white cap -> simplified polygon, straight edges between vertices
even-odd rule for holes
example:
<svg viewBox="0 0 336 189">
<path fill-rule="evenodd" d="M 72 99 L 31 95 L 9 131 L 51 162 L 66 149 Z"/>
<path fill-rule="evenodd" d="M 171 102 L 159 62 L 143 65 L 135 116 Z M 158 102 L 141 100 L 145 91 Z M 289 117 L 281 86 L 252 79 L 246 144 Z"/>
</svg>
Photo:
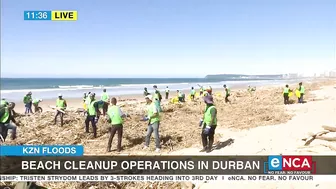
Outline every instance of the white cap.
<svg viewBox="0 0 336 189">
<path fill-rule="evenodd" d="M 43 100 L 44 99 L 40 99 L 38 100 L 42 102 Z"/>
<path fill-rule="evenodd" d="M 60 93 L 59 92 L 58 97 L 62 97 L 62 94 Z"/>
<path fill-rule="evenodd" d="M 147 99 L 147 98 L 151 100 L 152 100 L 153 96 L 152 98 L 152 95 L 148 95 L 144 98 Z"/>
</svg>

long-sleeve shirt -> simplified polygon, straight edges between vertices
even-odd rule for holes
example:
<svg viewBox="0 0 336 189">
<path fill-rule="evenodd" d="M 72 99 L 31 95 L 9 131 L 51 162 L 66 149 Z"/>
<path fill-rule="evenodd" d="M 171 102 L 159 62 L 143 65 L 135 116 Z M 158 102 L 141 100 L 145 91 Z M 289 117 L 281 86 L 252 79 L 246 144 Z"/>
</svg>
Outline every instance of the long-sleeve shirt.
<svg viewBox="0 0 336 189">
<path fill-rule="evenodd" d="M 99 101 L 95 101 L 97 102 L 94 102 L 93 106 L 94 106 L 96 112 L 99 113 L 100 113 L 99 108 Z M 98 115 L 98 114 L 97 113 L 97 115 Z"/>
<path fill-rule="evenodd" d="M 28 104 L 28 103 L 32 102 L 32 97 L 27 95 L 26 95 L 23 100 L 24 104 Z"/>
</svg>

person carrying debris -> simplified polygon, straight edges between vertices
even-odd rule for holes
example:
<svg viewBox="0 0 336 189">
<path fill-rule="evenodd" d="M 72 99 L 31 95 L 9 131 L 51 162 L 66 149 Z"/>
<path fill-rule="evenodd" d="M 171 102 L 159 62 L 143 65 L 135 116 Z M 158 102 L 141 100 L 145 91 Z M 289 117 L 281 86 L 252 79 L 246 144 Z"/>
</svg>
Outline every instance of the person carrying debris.
<svg viewBox="0 0 336 189">
<path fill-rule="evenodd" d="M 230 101 L 228 98 L 230 95 L 230 88 L 225 85 L 223 85 L 225 92 L 225 103 L 231 102 Z"/>
<path fill-rule="evenodd" d="M 111 152 L 111 148 L 113 139 L 117 131 L 118 134 L 118 139 L 117 150 L 119 153 L 122 149 L 121 145 L 122 141 L 123 129 L 123 118 L 128 117 L 130 116 L 126 114 L 125 114 L 121 111 L 120 107 L 116 105 L 117 103 L 117 99 L 113 97 L 111 100 L 112 107 L 109 107 L 107 114 L 108 116 L 108 122 L 112 125 L 110 129 L 109 127 L 110 132 L 110 136 L 108 141 L 107 152 Z"/>
<path fill-rule="evenodd" d="M 143 95 L 146 96 L 150 94 L 145 86 L 144 90 Z"/>
<path fill-rule="evenodd" d="M 34 111 L 35 113 L 39 111 L 38 107 L 39 109 L 39 103 L 42 102 L 42 99 L 34 99 L 32 102 L 32 103 L 34 107 Z"/>
<path fill-rule="evenodd" d="M 153 97 L 150 95 L 149 95 L 145 97 L 147 105 L 147 116 L 142 119 L 142 121 L 146 121 L 150 122 L 148 124 L 147 134 L 145 140 L 145 144 L 144 149 L 148 149 L 149 147 L 150 139 L 153 132 L 154 132 L 156 151 L 157 152 L 161 151 L 160 150 L 160 140 L 159 135 L 160 117 L 159 112 L 157 108 L 153 102 Z"/>
<path fill-rule="evenodd" d="M 94 136 L 95 139 L 97 136 L 97 127 L 96 125 L 98 121 L 100 113 L 99 109 L 99 105 L 97 101 L 95 99 L 95 94 L 93 93 L 91 94 L 90 95 L 90 103 L 88 107 L 86 120 L 85 121 L 85 125 L 86 133 L 89 133 L 89 123 L 91 122 L 93 130 Z"/>
<path fill-rule="evenodd" d="M 303 85 L 302 86 L 302 82 L 300 82 L 299 85 L 299 89 L 298 89 L 300 93 L 300 96 L 298 100 L 298 103 L 305 103 L 303 101 L 303 97 L 305 93 L 305 89 Z"/>
<path fill-rule="evenodd" d="M 104 89 L 102 94 L 101 96 L 101 100 L 105 102 L 103 105 L 102 110 L 103 108 L 103 115 L 105 116 L 108 109 L 109 97 L 108 92 L 107 94 L 106 89 Z"/>
<path fill-rule="evenodd" d="M 61 126 L 63 126 L 63 122 L 64 110 L 66 109 L 67 105 L 66 101 L 67 100 L 63 99 L 62 94 L 58 94 L 58 99 L 56 101 L 56 107 L 57 111 L 54 119 L 54 125 L 56 125 L 58 115 L 59 117 L 60 115 L 61 122 Z"/>
<path fill-rule="evenodd" d="M 213 97 L 210 95 L 204 97 L 204 102 L 206 103 L 206 107 L 205 112 L 202 119 L 203 123 L 201 136 L 202 138 L 203 149 L 200 151 L 202 152 L 206 151 L 207 153 L 211 152 L 212 146 L 214 141 L 214 137 L 215 131 L 217 124 L 217 110 L 214 104 Z"/>
<path fill-rule="evenodd" d="M 167 100 L 169 97 L 169 90 L 168 85 L 165 90 L 165 99 Z"/>
<path fill-rule="evenodd" d="M 194 100 L 195 98 L 196 90 L 195 92 L 194 87 L 192 87 L 190 92 L 191 100 Z"/>
<path fill-rule="evenodd" d="M 3 139 L 5 140 L 7 136 L 9 128 L 10 129 L 12 130 L 12 134 L 11 136 L 12 140 L 16 139 L 16 134 L 17 126 L 19 126 L 19 125 L 14 118 L 13 111 L 15 107 L 15 103 L 11 102 L 5 107 L 2 107 L 0 110 L 0 116 L 1 134 Z"/>
<path fill-rule="evenodd" d="M 23 102 L 25 105 L 25 114 L 33 113 L 32 110 L 32 92 L 28 92 L 24 97 Z"/>
</svg>

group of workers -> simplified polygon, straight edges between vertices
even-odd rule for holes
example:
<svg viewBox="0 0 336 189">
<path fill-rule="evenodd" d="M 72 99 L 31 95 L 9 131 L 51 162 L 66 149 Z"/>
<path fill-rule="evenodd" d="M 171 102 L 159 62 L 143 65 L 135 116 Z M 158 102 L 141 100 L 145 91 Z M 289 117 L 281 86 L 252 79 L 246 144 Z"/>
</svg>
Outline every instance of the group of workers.
<svg viewBox="0 0 336 189">
<path fill-rule="evenodd" d="M 42 109 L 39 107 L 39 103 L 43 101 L 42 99 L 33 99 L 32 96 L 32 92 L 29 92 L 24 96 L 23 101 L 23 102 L 25 106 L 25 114 L 28 114 L 33 113 L 32 108 L 33 105 L 34 107 L 34 111 L 35 113 L 40 111 Z"/>
<path fill-rule="evenodd" d="M 300 81 L 299 86 L 295 91 L 295 94 L 298 99 L 298 103 L 304 103 L 303 96 L 304 98 L 305 93 L 305 89 L 303 85 L 302 86 L 302 81 L 301 83 Z M 289 99 L 291 95 L 293 92 L 294 91 L 290 89 L 288 84 L 286 84 L 284 89 L 283 92 L 284 104 L 286 105 L 290 104 L 290 103 Z"/>
<path fill-rule="evenodd" d="M 130 117 L 128 114 L 123 112 L 117 104 L 117 98 L 110 98 L 105 89 L 104 89 L 100 100 L 96 99 L 95 93 L 84 93 L 83 102 L 86 113 L 85 126 L 85 132 L 89 133 L 89 126 L 91 122 L 94 137 L 97 138 L 97 124 L 101 115 L 104 115 L 107 122 L 112 125 L 109 129 L 110 135 L 107 146 L 107 152 L 111 152 L 112 141 L 116 133 L 118 138 L 117 149 L 119 153 L 122 149 L 122 141 L 124 118 Z M 150 139 L 153 133 L 154 133 L 156 153 L 160 151 L 160 136 L 159 131 L 161 118 L 160 117 L 162 96 L 156 85 L 153 86 L 154 91 L 151 95 L 145 87 L 144 89 L 144 93 L 147 109 L 147 115 L 140 119 L 140 121 L 144 121 L 148 123 L 147 132 L 145 139 L 144 149 L 149 148 Z M 206 105 L 204 113 L 200 122 L 202 143 L 203 148 L 201 152 L 210 152 L 214 141 L 214 136 L 217 123 L 217 110 L 214 101 L 211 87 L 204 88 L 200 85 L 200 95 Z M 7 130 L 12 129 L 12 139 L 16 139 L 16 128 L 17 124 L 14 118 L 14 111 L 15 103 L 8 103 L 3 99 L 0 104 L 6 108 L 1 108 L 0 113 L 0 122 Z M 60 93 L 56 102 L 56 107 L 57 111 L 54 120 L 55 125 L 58 116 L 61 120 L 61 126 L 63 126 L 63 117 L 68 104 Z M 31 113 L 31 104 L 33 104 L 32 95 L 30 91 L 24 99 L 26 109 L 25 113 Z M 287 84 L 284 90 L 284 100 L 285 104 L 288 104 L 289 94 L 291 91 Z M 299 85 L 300 96 L 298 99 L 298 103 L 303 103 L 304 88 L 301 82 Z M 226 103 L 230 102 L 229 98 L 230 94 L 230 88 L 225 85 L 223 85 L 225 92 L 225 101 Z M 185 95 L 182 91 L 177 90 L 179 101 L 184 103 L 185 99 Z M 190 91 L 190 99 L 195 100 L 196 91 L 193 86 Z M 167 85 L 165 92 L 165 98 L 169 99 L 169 89 Z M 3 128 L 0 135 L 7 136 L 7 131 L 5 134 Z M 249 92 L 255 91 L 255 88 L 249 88 Z M 103 111 L 101 114 L 101 108 Z"/>
</svg>

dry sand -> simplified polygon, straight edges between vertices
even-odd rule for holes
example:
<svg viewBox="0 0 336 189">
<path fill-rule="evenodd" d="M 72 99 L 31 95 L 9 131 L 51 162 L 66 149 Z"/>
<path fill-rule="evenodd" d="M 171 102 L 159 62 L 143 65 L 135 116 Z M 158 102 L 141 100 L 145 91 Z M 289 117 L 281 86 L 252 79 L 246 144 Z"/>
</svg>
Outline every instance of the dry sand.
<svg viewBox="0 0 336 189">
<path fill-rule="evenodd" d="M 325 146 L 324 142 L 316 140 L 307 148 L 302 148 L 304 143 L 301 139 L 306 137 L 307 133 L 320 131 L 322 125 L 336 125 L 336 97 L 335 81 L 331 80 L 317 83 L 306 84 L 306 99 L 309 103 L 301 104 L 283 105 L 282 87 L 270 87 L 260 88 L 252 96 L 244 90 L 233 90 L 232 104 L 225 104 L 221 95 L 215 98 L 218 111 L 218 126 L 216 132 L 216 145 L 220 147 L 209 154 L 199 152 L 200 148 L 200 131 L 198 127 L 198 122 L 201 117 L 204 104 L 201 100 L 194 102 L 188 102 L 182 105 L 178 104 L 165 104 L 162 119 L 161 131 L 162 155 L 249 155 L 290 154 L 335 155 L 336 152 Z M 105 153 L 108 136 L 107 129 L 108 125 L 100 119 L 98 130 L 98 138 L 93 140 L 91 134 L 84 134 L 84 118 L 73 112 L 69 112 L 66 117 L 66 125 L 62 127 L 50 125 L 54 112 L 45 112 L 40 115 L 28 116 L 23 116 L 19 119 L 22 124 L 18 129 L 18 139 L 14 141 L 8 140 L 7 144 L 83 144 L 85 148 L 85 155 L 120 155 L 116 152 Z M 143 145 L 146 128 L 145 124 L 138 121 L 143 113 L 144 104 L 141 100 L 123 105 L 122 109 L 130 114 L 133 118 L 126 120 L 124 128 L 123 147 L 122 155 L 126 154 L 149 155 L 156 154 L 151 150 L 145 152 L 141 150 Z M 281 183 L 249 183 L 249 188 L 311 188 L 315 187 L 328 189 L 335 188 L 333 184 L 321 183 L 301 183 L 297 184 Z M 82 189 L 87 188 L 94 189 L 110 187 L 111 183 L 39 183 L 53 188 L 74 188 Z M 201 184 L 200 189 L 211 188 L 245 188 L 247 182 L 232 183 L 215 183 Z M 148 185 L 144 183 L 122 183 L 123 188 L 143 188 Z M 179 184 L 174 186 L 167 183 L 162 183 L 160 187 L 155 183 L 153 188 L 181 188 Z M 226 147 L 222 145 L 230 138 L 235 141 Z M 154 150 L 154 145 L 152 140 L 151 145 Z"/>
</svg>

